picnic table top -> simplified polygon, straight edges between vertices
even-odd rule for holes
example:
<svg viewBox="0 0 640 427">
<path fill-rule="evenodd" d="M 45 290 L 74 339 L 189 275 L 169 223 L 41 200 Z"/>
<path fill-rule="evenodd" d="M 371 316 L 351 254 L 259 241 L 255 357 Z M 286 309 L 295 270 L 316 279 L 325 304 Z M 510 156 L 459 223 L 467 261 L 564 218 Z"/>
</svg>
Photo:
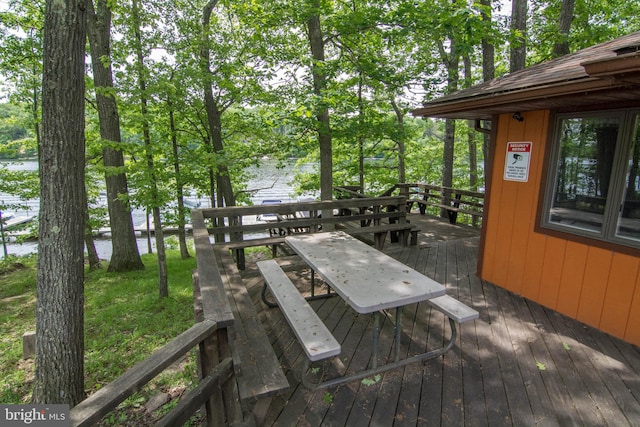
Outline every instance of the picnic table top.
<svg viewBox="0 0 640 427">
<path fill-rule="evenodd" d="M 284 241 L 358 313 L 370 313 L 422 301 L 445 294 L 444 286 L 380 251 L 341 231 L 287 236 Z"/>
</svg>

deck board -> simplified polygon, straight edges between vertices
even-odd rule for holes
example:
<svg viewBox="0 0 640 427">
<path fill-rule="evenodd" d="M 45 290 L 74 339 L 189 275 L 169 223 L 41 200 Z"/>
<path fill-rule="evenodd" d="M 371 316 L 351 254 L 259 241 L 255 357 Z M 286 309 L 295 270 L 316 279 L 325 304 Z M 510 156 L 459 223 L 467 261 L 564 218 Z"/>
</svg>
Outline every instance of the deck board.
<svg viewBox="0 0 640 427">
<path fill-rule="evenodd" d="M 434 219 L 411 214 L 411 223 L 420 228 L 418 245 L 404 247 L 395 243 L 385 245 L 385 252 L 409 266 L 444 284 L 449 293 L 480 312 L 479 319 L 461 325 L 455 348 L 441 357 L 387 372 L 371 384 L 357 381 L 313 393 L 299 384 L 300 368 L 304 355 L 278 309 L 267 309 L 260 299 L 261 281 L 249 263 L 244 274 L 247 287 L 291 385 L 290 395 L 275 398 L 265 420 L 266 426 L 482 426 L 583 425 L 640 426 L 640 352 L 638 348 L 477 278 L 475 274 L 479 241 L 477 230 L 457 227 Z M 342 345 L 342 361 L 348 373 L 367 366 L 371 334 L 371 316 L 357 314 L 338 297 L 312 301 L 312 306 Z M 402 355 L 415 354 L 441 345 L 450 328 L 442 314 L 425 303 L 408 305 L 403 312 Z M 308 292 L 310 271 L 293 259 L 286 259 L 284 269 L 302 292 Z M 393 354 L 391 321 L 383 317 L 379 364 Z M 334 375 L 338 368 L 335 364 L 320 365 Z"/>
</svg>

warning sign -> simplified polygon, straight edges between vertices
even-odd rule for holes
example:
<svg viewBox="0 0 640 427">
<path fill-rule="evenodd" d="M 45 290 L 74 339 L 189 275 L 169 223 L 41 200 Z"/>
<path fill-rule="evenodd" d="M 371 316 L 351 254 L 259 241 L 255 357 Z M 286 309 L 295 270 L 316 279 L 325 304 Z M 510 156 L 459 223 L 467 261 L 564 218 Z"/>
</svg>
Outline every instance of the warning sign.
<svg viewBox="0 0 640 427">
<path fill-rule="evenodd" d="M 532 142 L 507 142 L 507 149 L 504 173 L 504 180 L 523 182 L 527 182 L 528 180 Z"/>
</svg>

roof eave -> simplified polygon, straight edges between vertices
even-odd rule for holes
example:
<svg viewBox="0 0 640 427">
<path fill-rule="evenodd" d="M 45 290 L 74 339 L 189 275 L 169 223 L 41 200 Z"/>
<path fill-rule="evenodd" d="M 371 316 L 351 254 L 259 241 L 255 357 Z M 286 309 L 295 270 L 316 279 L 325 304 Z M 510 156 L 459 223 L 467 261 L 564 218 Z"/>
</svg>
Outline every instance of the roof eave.
<svg viewBox="0 0 640 427">
<path fill-rule="evenodd" d="M 577 95 L 585 96 L 591 93 L 623 86 L 614 80 L 590 77 L 571 82 L 560 82 L 542 86 L 525 88 L 508 92 L 498 92 L 488 95 L 464 98 L 448 101 L 446 96 L 421 108 L 413 110 L 412 114 L 417 117 L 427 117 L 469 119 L 490 119 L 493 115 L 511 112 L 518 112 L 544 109 L 547 104 L 549 109 L 564 104 L 563 99 Z"/>
<path fill-rule="evenodd" d="M 581 64 L 587 74 L 592 77 L 596 77 L 604 79 L 612 79 L 621 82 L 627 83 L 640 84 L 640 52 L 634 52 L 629 54 L 619 55 L 613 58 L 608 58 L 590 61 L 586 61 Z"/>
</svg>

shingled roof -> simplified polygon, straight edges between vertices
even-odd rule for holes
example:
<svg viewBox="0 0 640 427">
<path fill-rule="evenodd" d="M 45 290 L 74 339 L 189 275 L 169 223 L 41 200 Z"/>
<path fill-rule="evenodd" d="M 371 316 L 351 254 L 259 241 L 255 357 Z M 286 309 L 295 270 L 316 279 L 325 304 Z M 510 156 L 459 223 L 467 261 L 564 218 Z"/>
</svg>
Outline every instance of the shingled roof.
<svg viewBox="0 0 640 427">
<path fill-rule="evenodd" d="M 565 108 L 614 103 L 640 102 L 640 31 L 620 38 L 584 49 L 577 52 L 518 71 L 448 95 L 427 103 L 412 112 L 416 116 L 469 119 L 488 119 L 497 114 L 546 109 Z"/>
</svg>

